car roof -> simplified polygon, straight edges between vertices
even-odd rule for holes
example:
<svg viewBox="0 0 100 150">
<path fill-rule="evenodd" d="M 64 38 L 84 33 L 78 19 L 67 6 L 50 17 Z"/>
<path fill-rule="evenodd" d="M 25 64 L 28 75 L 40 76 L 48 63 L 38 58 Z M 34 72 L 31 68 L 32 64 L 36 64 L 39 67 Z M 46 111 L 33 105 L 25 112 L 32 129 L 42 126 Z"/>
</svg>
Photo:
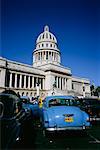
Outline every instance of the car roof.
<svg viewBox="0 0 100 150">
<path fill-rule="evenodd" d="M 29 97 L 27 96 L 20 96 L 21 99 L 29 99 Z"/>
<path fill-rule="evenodd" d="M 66 99 L 64 98 L 69 99 L 74 99 L 76 97 L 70 96 L 58 95 L 54 95 L 56 96 L 47 96 L 45 100 L 48 101 L 52 99 L 61 98 L 63 98 Z"/>
<path fill-rule="evenodd" d="M 18 96 L 10 93 L 0 93 L 0 96 L 9 96 L 19 98 Z"/>
</svg>

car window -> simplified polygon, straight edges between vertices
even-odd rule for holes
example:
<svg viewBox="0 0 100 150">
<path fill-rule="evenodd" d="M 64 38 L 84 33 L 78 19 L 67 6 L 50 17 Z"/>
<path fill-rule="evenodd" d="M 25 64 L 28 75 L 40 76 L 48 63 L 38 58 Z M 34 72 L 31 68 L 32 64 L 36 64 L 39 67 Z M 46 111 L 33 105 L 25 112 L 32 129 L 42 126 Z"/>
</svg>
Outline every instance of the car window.
<svg viewBox="0 0 100 150">
<path fill-rule="evenodd" d="M 95 99 L 96 100 L 93 99 L 89 100 L 91 99 L 86 99 L 84 100 L 83 98 L 83 103 L 86 105 L 100 105 L 100 101 Z"/>
<path fill-rule="evenodd" d="M 75 99 L 62 99 L 56 98 L 58 99 L 51 99 L 49 102 L 49 107 L 54 106 L 77 106 L 81 105 L 80 101 Z"/>
</svg>

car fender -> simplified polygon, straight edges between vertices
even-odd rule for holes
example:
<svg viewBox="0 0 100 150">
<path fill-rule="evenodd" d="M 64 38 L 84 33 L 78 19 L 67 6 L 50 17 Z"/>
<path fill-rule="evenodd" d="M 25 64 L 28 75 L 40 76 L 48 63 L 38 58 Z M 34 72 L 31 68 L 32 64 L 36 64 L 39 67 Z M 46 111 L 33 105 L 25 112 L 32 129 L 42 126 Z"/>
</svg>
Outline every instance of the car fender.
<svg viewBox="0 0 100 150">
<path fill-rule="evenodd" d="M 83 117 L 83 121 L 85 125 L 90 126 L 90 118 L 88 114 L 84 111 L 82 111 Z"/>
</svg>

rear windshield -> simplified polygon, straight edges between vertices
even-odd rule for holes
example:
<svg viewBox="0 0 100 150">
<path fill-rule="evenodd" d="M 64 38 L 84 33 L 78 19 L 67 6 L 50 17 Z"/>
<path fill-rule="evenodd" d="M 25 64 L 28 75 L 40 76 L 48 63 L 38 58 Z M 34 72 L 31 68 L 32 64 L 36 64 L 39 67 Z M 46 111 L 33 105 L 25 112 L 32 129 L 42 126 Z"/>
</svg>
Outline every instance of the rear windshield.
<svg viewBox="0 0 100 150">
<path fill-rule="evenodd" d="M 30 103 L 30 100 L 26 98 L 20 98 L 22 102 L 26 104 Z"/>
<path fill-rule="evenodd" d="M 49 107 L 54 106 L 80 106 L 81 104 L 79 100 L 73 99 L 62 99 L 56 98 L 58 99 L 53 99 L 49 101 Z"/>
</svg>

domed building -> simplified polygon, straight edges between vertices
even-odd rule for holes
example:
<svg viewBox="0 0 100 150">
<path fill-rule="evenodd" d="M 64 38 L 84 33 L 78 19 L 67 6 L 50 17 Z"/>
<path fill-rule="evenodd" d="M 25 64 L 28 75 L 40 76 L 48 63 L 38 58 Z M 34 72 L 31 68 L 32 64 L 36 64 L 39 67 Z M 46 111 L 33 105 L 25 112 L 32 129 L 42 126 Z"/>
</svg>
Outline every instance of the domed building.
<svg viewBox="0 0 100 150">
<path fill-rule="evenodd" d="M 32 66 L 8 60 L 4 58 L 0 57 L 0 91 L 4 90 L 6 88 L 12 89 L 13 90 L 21 95 L 26 95 L 30 97 L 38 95 L 42 96 L 51 95 L 63 95 L 84 96 L 90 96 L 90 82 L 88 79 L 76 77 L 73 76 L 70 68 L 67 68 L 61 65 L 61 53 L 58 47 L 58 45 L 56 37 L 50 31 L 48 26 L 45 26 L 43 31 L 38 37 L 36 41 L 35 49 L 34 49 L 32 54 L 33 56 L 33 64 Z"/>
</svg>

